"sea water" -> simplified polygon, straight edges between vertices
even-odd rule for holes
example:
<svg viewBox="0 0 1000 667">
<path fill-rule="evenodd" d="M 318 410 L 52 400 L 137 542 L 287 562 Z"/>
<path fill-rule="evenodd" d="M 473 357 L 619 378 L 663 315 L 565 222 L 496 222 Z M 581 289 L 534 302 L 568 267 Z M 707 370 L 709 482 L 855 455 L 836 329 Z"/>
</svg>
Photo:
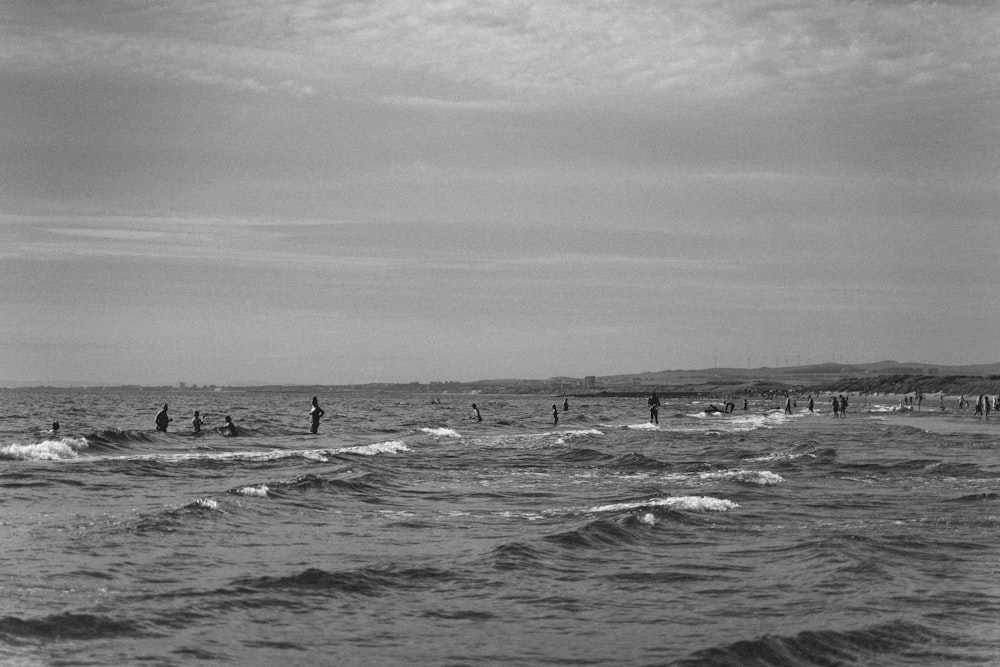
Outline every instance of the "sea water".
<svg viewBox="0 0 1000 667">
<path fill-rule="evenodd" d="M 711 413 L 697 400 L 666 400 L 653 425 L 642 398 L 575 397 L 553 426 L 550 396 L 368 395 L 333 392 L 318 397 L 326 413 L 316 436 L 309 433 L 310 395 L 294 391 L 0 391 L 0 662 L 7 664 L 187 664 L 191 663 L 433 665 L 872 665 L 1000 664 L 1000 421 L 954 410 L 894 411 L 891 402 L 852 407 L 845 420 L 799 407 L 786 416 L 777 401 L 755 401 L 731 414 Z M 173 420 L 167 433 L 155 432 L 152 417 L 168 401 Z M 239 437 L 224 437 L 217 428 L 228 413 L 239 427 Z M 207 421 L 204 434 L 193 436 L 189 417 L 198 408 Z M 478 403 L 484 421 L 470 421 L 471 402 Z"/>
</svg>

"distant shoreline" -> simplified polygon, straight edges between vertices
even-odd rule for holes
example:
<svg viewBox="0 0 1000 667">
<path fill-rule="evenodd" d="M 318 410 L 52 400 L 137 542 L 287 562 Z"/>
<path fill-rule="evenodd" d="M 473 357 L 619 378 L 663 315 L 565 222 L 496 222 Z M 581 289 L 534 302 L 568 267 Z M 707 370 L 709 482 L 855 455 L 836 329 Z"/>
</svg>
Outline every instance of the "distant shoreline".
<svg viewBox="0 0 1000 667">
<path fill-rule="evenodd" d="M 655 391 L 663 398 L 736 396 L 761 397 L 790 394 L 796 395 L 834 393 L 906 395 L 921 393 L 925 395 L 974 396 L 981 394 L 1000 395 L 1000 375 L 952 375 L 942 376 L 921 374 L 853 375 L 808 382 L 796 377 L 774 377 L 763 380 L 746 380 L 719 377 L 714 373 L 686 372 L 683 382 L 660 382 L 636 379 L 585 388 L 577 381 L 566 379 L 541 381 L 531 380 L 513 380 L 443 383 L 375 383 L 359 385 L 307 385 L 275 384 L 244 386 L 157 386 L 125 385 L 63 386 L 45 385 L 5 387 L 5 391 L 134 391 L 148 393 L 260 392 L 277 391 L 293 393 L 315 393 L 420 394 L 450 396 L 490 394 L 566 396 L 579 398 L 596 397 L 641 397 Z"/>
</svg>

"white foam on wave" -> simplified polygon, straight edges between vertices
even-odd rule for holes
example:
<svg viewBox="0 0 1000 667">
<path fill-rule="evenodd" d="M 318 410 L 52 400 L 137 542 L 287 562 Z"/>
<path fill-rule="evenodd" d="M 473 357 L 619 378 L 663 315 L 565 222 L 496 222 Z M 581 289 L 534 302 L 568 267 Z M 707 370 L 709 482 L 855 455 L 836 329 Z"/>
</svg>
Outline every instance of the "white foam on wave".
<svg viewBox="0 0 1000 667">
<path fill-rule="evenodd" d="M 599 506 L 586 511 L 597 513 L 604 512 L 617 512 L 654 507 L 664 507 L 675 509 L 694 511 L 710 511 L 723 512 L 731 509 L 740 508 L 738 504 L 726 499 L 720 499 L 707 496 L 673 496 L 662 498 L 658 498 Z"/>
<path fill-rule="evenodd" d="M 461 438 L 463 436 L 453 429 L 443 427 L 435 428 L 429 428 L 426 427 L 418 429 L 422 432 L 437 437 Z"/>
<path fill-rule="evenodd" d="M 595 429 L 584 429 L 580 430 L 574 430 L 557 433 L 560 437 L 556 440 L 556 444 L 566 444 L 572 441 L 582 439 L 587 439 L 591 437 L 604 435 L 602 431 Z"/>
<path fill-rule="evenodd" d="M 208 498 L 204 498 L 196 500 L 191 505 L 200 508 L 207 509 L 215 511 L 220 511 L 220 507 L 218 502 L 212 499 Z"/>
<path fill-rule="evenodd" d="M 750 463 L 758 463 L 781 462 L 793 461 L 803 457 L 816 458 L 816 455 L 809 450 L 804 452 L 774 452 L 754 457 L 744 458 L 743 461 Z"/>
<path fill-rule="evenodd" d="M 649 422 L 645 422 L 647 423 L 631 424 L 625 425 L 624 429 L 625 428 L 629 430 L 652 431 L 657 431 L 661 429 L 657 424 Z"/>
<path fill-rule="evenodd" d="M 65 437 L 54 440 L 47 440 L 37 443 L 24 445 L 15 443 L 10 445 L 0 447 L 0 459 L 15 460 L 61 460 L 78 458 L 80 452 L 90 447 L 86 438 L 73 438 Z"/>
<path fill-rule="evenodd" d="M 235 490 L 234 493 L 241 495 L 253 497 L 266 498 L 270 497 L 269 493 L 270 491 L 269 487 L 265 484 L 258 484 L 260 485 L 252 486 L 242 487 Z"/>
<path fill-rule="evenodd" d="M 768 471 L 759 471 L 740 469 L 728 470 L 696 473 L 697 478 L 704 481 L 733 481 L 764 486 L 780 484 L 785 481 L 781 475 Z"/>
<path fill-rule="evenodd" d="M 351 453 L 370 456 L 410 451 L 409 447 L 401 441 L 385 441 L 384 442 L 345 448 L 336 450 L 336 453 Z"/>
</svg>

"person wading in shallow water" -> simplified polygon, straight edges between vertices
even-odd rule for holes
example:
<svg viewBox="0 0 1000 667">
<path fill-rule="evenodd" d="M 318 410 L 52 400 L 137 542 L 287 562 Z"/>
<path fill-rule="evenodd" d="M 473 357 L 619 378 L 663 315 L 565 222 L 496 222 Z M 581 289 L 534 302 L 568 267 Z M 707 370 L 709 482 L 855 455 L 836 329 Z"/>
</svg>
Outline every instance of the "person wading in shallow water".
<svg viewBox="0 0 1000 667">
<path fill-rule="evenodd" d="M 484 421 L 483 420 L 479 409 L 475 403 L 472 404 L 473 413 L 470 418 L 475 420 L 478 422 Z"/>
<path fill-rule="evenodd" d="M 221 429 L 222 434 L 228 436 L 238 436 L 238 432 L 236 427 L 232 420 L 231 416 L 227 415 L 225 418 L 225 422 Z"/>
<path fill-rule="evenodd" d="M 653 423 L 658 424 L 658 410 L 660 406 L 660 400 L 655 390 L 647 401 L 650 412 L 650 422 Z"/>
<path fill-rule="evenodd" d="M 310 418 L 310 434 L 317 434 L 320 421 L 320 419 L 325 413 L 322 408 L 318 404 L 318 397 L 312 397 L 311 408 L 309 412 Z"/>
<path fill-rule="evenodd" d="M 168 415 L 168 404 L 164 403 L 161 409 L 156 415 L 155 420 L 156 430 L 159 431 L 166 432 L 168 424 L 171 420 Z"/>
</svg>

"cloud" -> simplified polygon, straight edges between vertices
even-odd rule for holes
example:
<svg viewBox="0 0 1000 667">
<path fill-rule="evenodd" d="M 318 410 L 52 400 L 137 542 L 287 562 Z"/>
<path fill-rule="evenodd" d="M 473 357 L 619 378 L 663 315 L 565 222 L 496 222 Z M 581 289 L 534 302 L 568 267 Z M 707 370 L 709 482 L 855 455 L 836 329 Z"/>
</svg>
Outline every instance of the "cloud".
<svg viewBox="0 0 1000 667">
<path fill-rule="evenodd" d="M 464 99 L 495 99 L 499 93 L 512 99 L 555 102 L 582 97 L 611 101 L 619 95 L 697 99 L 754 94 L 805 94 L 830 87 L 854 95 L 962 84 L 989 91 L 1000 78 L 1000 44 L 985 26 L 997 23 L 998 11 L 991 3 L 859 3 L 756 0 L 740 3 L 693 0 L 667 3 L 546 0 L 512 0 L 500 3 L 477 0 L 379 0 L 363 3 L 332 3 L 315 1 L 251 5 L 235 1 L 198 4 L 166 1 L 152 5 L 89 5 L 79 11 L 17 4 L 1 34 L 0 61 L 9 67 L 68 66 L 127 69 L 139 74 L 261 92 L 364 94 L 370 91 L 389 101 L 452 100 L 454 95 L 431 97 L 407 93 L 407 79 L 436 80 L 441 91 L 457 86 L 486 93 Z"/>
</svg>

